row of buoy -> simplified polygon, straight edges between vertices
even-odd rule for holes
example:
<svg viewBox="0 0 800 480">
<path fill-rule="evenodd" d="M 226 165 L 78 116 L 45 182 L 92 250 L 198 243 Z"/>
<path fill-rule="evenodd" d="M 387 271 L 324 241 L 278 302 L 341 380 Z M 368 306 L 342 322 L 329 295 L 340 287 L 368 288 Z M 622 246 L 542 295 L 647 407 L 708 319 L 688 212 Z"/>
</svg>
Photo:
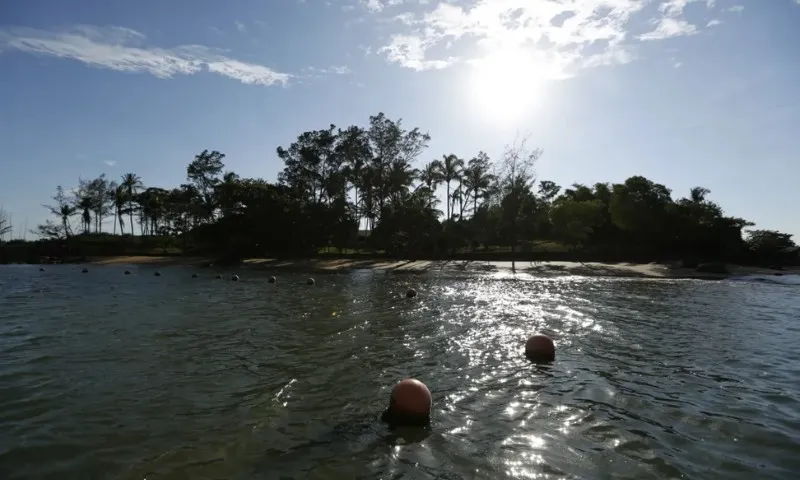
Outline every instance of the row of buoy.
<svg viewBox="0 0 800 480">
<path fill-rule="evenodd" d="M 309 278 L 305 281 L 307 285 L 312 286 L 316 283 L 314 278 Z M 278 281 L 275 276 L 270 276 L 267 283 L 274 284 Z M 407 296 L 410 298 L 417 295 L 415 290 L 410 289 Z M 233 281 L 239 281 L 240 279 L 239 275 L 234 274 L 229 278 Z M 197 273 L 192 273 L 191 278 L 199 278 L 200 275 Z M 162 275 L 160 271 L 156 271 L 152 274 L 158 277 Z M 224 278 L 222 274 L 218 273 L 215 277 L 217 279 L 222 279 Z M 132 274 L 130 270 L 125 270 L 123 275 L 130 275 Z M 83 268 L 81 273 L 88 273 L 88 268 Z M 44 272 L 45 270 L 43 267 L 38 270 Z M 410 293 L 413 292 L 413 295 Z"/>
<path fill-rule="evenodd" d="M 432 396 L 427 386 L 422 382 L 413 378 L 407 378 L 396 384 L 391 393 L 388 407 L 380 418 L 391 426 L 427 426 L 430 422 L 430 415 L 432 404 Z M 527 339 L 525 346 L 525 357 L 536 364 L 549 363 L 555 361 L 555 344 L 547 335 L 536 334 Z"/>
<path fill-rule="evenodd" d="M 397 383 L 392 390 L 389 401 L 389 405 L 383 413 L 381 419 L 391 426 L 429 426 L 432 403 L 432 396 L 430 391 L 424 383 L 414 378 L 407 378 Z M 524 354 L 528 360 L 537 364 L 554 362 L 555 358 L 555 344 L 547 335 L 535 334 L 528 338 L 525 344 Z M 413 298 L 417 297 L 417 291 L 411 287 L 406 293 L 406 298 Z M 305 283 L 310 286 L 315 285 L 315 279 L 309 278 Z M 239 276 L 235 274 L 231 276 L 231 281 L 239 281 Z M 272 276 L 268 278 L 268 283 L 276 283 L 276 278 Z M 222 274 L 217 274 L 216 279 L 223 279 Z M 193 273 L 192 278 L 200 277 L 197 273 Z M 160 272 L 156 271 L 154 276 L 161 276 Z M 88 269 L 84 268 L 82 273 L 88 273 Z M 129 275 L 130 271 L 126 270 L 124 274 Z M 43 267 L 40 271 L 44 271 Z"/>
<path fill-rule="evenodd" d="M 406 293 L 406 298 L 415 298 L 417 295 L 417 291 L 411 287 Z M 314 286 L 316 282 L 314 278 L 308 278 L 305 283 L 309 286 Z M 276 277 L 274 276 L 270 276 L 267 283 L 273 284 L 277 282 Z M 240 280 L 238 275 L 235 274 L 230 277 L 231 280 L 236 282 Z M 162 275 L 160 271 L 155 271 L 152 275 L 159 277 Z M 199 278 L 199 273 L 192 273 L 191 278 Z M 215 277 L 217 279 L 224 279 L 222 274 L 218 273 Z M 130 275 L 132 274 L 130 270 L 125 270 L 123 275 Z M 88 273 L 88 268 L 83 268 L 81 273 Z M 41 271 L 46 271 L 43 267 L 38 270 Z"/>
</svg>

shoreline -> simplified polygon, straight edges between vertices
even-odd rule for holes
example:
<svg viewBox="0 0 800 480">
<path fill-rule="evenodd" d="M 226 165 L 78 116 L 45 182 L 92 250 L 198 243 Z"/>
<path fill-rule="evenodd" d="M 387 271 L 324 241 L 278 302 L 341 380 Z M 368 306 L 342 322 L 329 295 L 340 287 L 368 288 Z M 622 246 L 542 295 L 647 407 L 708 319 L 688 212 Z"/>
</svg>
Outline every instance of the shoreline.
<svg viewBox="0 0 800 480">
<path fill-rule="evenodd" d="M 376 270 L 410 274 L 418 274 L 434 271 L 469 272 L 501 272 L 512 273 L 512 261 L 391 260 L 383 259 L 281 259 L 259 258 L 246 259 L 237 264 L 209 266 L 213 260 L 205 257 L 114 256 L 105 257 L 90 257 L 83 263 L 101 266 L 112 265 L 205 267 L 223 270 L 245 269 L 273 270 L 324 273 L 338 273 L 356 270 Z M 719 280 L 750 275 L 774 276 L 800 274 L 800 267 L 788 267 L 784 270 L 726 264 L 728 273 L 707 273 L 663 263 L 619 263 L 552 261 L 536 262 L 520 261 L 516 263 L 516 272 L 544 276 L 571 276 L 664 279 L 692 279 Z"/>
</svg>

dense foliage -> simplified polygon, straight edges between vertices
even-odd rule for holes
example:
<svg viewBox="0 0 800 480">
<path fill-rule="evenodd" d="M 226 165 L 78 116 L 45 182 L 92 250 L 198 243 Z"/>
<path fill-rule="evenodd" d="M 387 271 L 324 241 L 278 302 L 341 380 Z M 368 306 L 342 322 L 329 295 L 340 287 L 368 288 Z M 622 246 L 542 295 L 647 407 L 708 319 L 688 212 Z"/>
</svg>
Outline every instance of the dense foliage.
<svg viewBox="0 0 800 480">
<path fill-rule="evenodd" d="M 344 252 L 366 252 L 415 258 L 437 258 L 507 252 L 523 257 L 561 257 L 631 260 L 681 259 L 685 261 L 734 260 L 776 261 L 796 247 L 787 234 L 756 229 L 743 238 L 743 229 L 754 224 L 724 214 L 722 207 L 708 199 L 709 189 L 694 187 L 685 198 L 673 199 L 670 188 L 638 175 L 619 183 L 575 184 L 565 189 L 548 180 L 537 181 L 534 167 L 542 151 L 527 148 L 524 141 L 507 147 L 496 163 L 484 151 L 467 160 L 451 154 L 415 166 L 426 150 L 431 137 L 417 128 L 410 129 L 381 113 L 370 118 L 367 127 L 327 128 L 302 133 L 289 146 L 277 148 L 277 155 L 285 165 L 275 184 L 262 179 L 243 178 L 225 169 L 223 152 L 203 150 L 187 167 L 187 182 L 172 189 L 145 187 L 138 176 L 130 172 L 115 183 L 104 176 L 81 182 L 73 195 L 59 187 L 53 204 L 47 207 L 57 219 L 40 226 L 37 233 L 48 238 L 67 238 L 76 234 L 71 219 L 78 218 L 81 233 L 102 232 L 103 218 L 114 217 L 113 233 L 133 234 L 133 226 L 138 223 L 140 235 L 168 237 L 186 251 L 212 252 L 233 257 L 277 255 L 315 255 L 322 249 Z"/>
</svg>

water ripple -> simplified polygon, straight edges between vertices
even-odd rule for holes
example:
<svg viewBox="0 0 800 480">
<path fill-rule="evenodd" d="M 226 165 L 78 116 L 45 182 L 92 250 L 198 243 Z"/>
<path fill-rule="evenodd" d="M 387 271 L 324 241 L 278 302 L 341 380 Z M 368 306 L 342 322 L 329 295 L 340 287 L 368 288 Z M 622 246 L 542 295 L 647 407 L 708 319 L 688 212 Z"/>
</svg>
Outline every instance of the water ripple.
<svg viewBox="0 0 800 480">
<path fill-rule="evenodd" d="M 281 275 L 277 285 L 268 284 L 266 274 L 239 271 L 242 281 L 215 280 L 207 270 L 165 269 L 157 279 L 147 267 L 94 267 L 85 275 L 74 266 L 52 266 L 45 272 L 18 266 L 0 272 L 0 478 L 490 478 L 789 478 L 800 466 L 794 452 L 800 445 L 800 363 L 796 292 L 791 286 L 757 282 L 646 281 L 625 279 L 543 278 L 502 274 L 471 275 L 446 272 L 410 276 L 367 271 L 319 276 L 316 287 L 305 286 L 301 275 Z M 409 375 L 427 382 L 435 397 L 431 429 L 391 431 L 376 421 L 394 382 Z M 550 334 L 559 346 L 557 363 L 547 366 L 530 365 L 522 356 L 524 339 L 534 331 Z M 416 299 L 404 298 L 409 286 L 420 291 Z"/>
</svg>

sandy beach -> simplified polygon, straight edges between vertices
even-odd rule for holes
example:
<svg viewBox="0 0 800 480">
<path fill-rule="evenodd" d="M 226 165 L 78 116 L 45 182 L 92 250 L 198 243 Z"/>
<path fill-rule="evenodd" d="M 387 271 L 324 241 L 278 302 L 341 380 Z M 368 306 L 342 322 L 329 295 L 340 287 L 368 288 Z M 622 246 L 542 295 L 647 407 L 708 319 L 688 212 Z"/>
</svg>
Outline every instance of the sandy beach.
<svg viewBox="0 0 800 480">
<path fill-rule="evenodd" d="M 705 273 L 690 269 L 659 263 L 637 264 L 632 263 L 568 262 L 561 261 L 543 262 L 516 261 L 516 272 L 545 276 L 572 275 L 603 277 L 724 279 L 737 276 L 756 275 L 798 274 L 800 269 L 796 267 L 781 271 L 756 267 L 731 265 L 727 265 L 729 273 Z M 492 261 L 488 262 L 472 261 L 395 260 L 375 259 L 264 259 L 245 259 L 238 268 L 255 268 L 265 270 L 286 270 L 320 272 L 337 272 L 360 269 L 384 270 L 399 273 L 421 273 L 433 271 L 486 272 L 512 272 L 512 263 L 504 261 Z M 90 258 L 89 263 L 97 265 L 140 265 L 189 266 L 206 267 L 210 262 L 209 258 L 195 257 L 120 256 Z"/>
</svg>

